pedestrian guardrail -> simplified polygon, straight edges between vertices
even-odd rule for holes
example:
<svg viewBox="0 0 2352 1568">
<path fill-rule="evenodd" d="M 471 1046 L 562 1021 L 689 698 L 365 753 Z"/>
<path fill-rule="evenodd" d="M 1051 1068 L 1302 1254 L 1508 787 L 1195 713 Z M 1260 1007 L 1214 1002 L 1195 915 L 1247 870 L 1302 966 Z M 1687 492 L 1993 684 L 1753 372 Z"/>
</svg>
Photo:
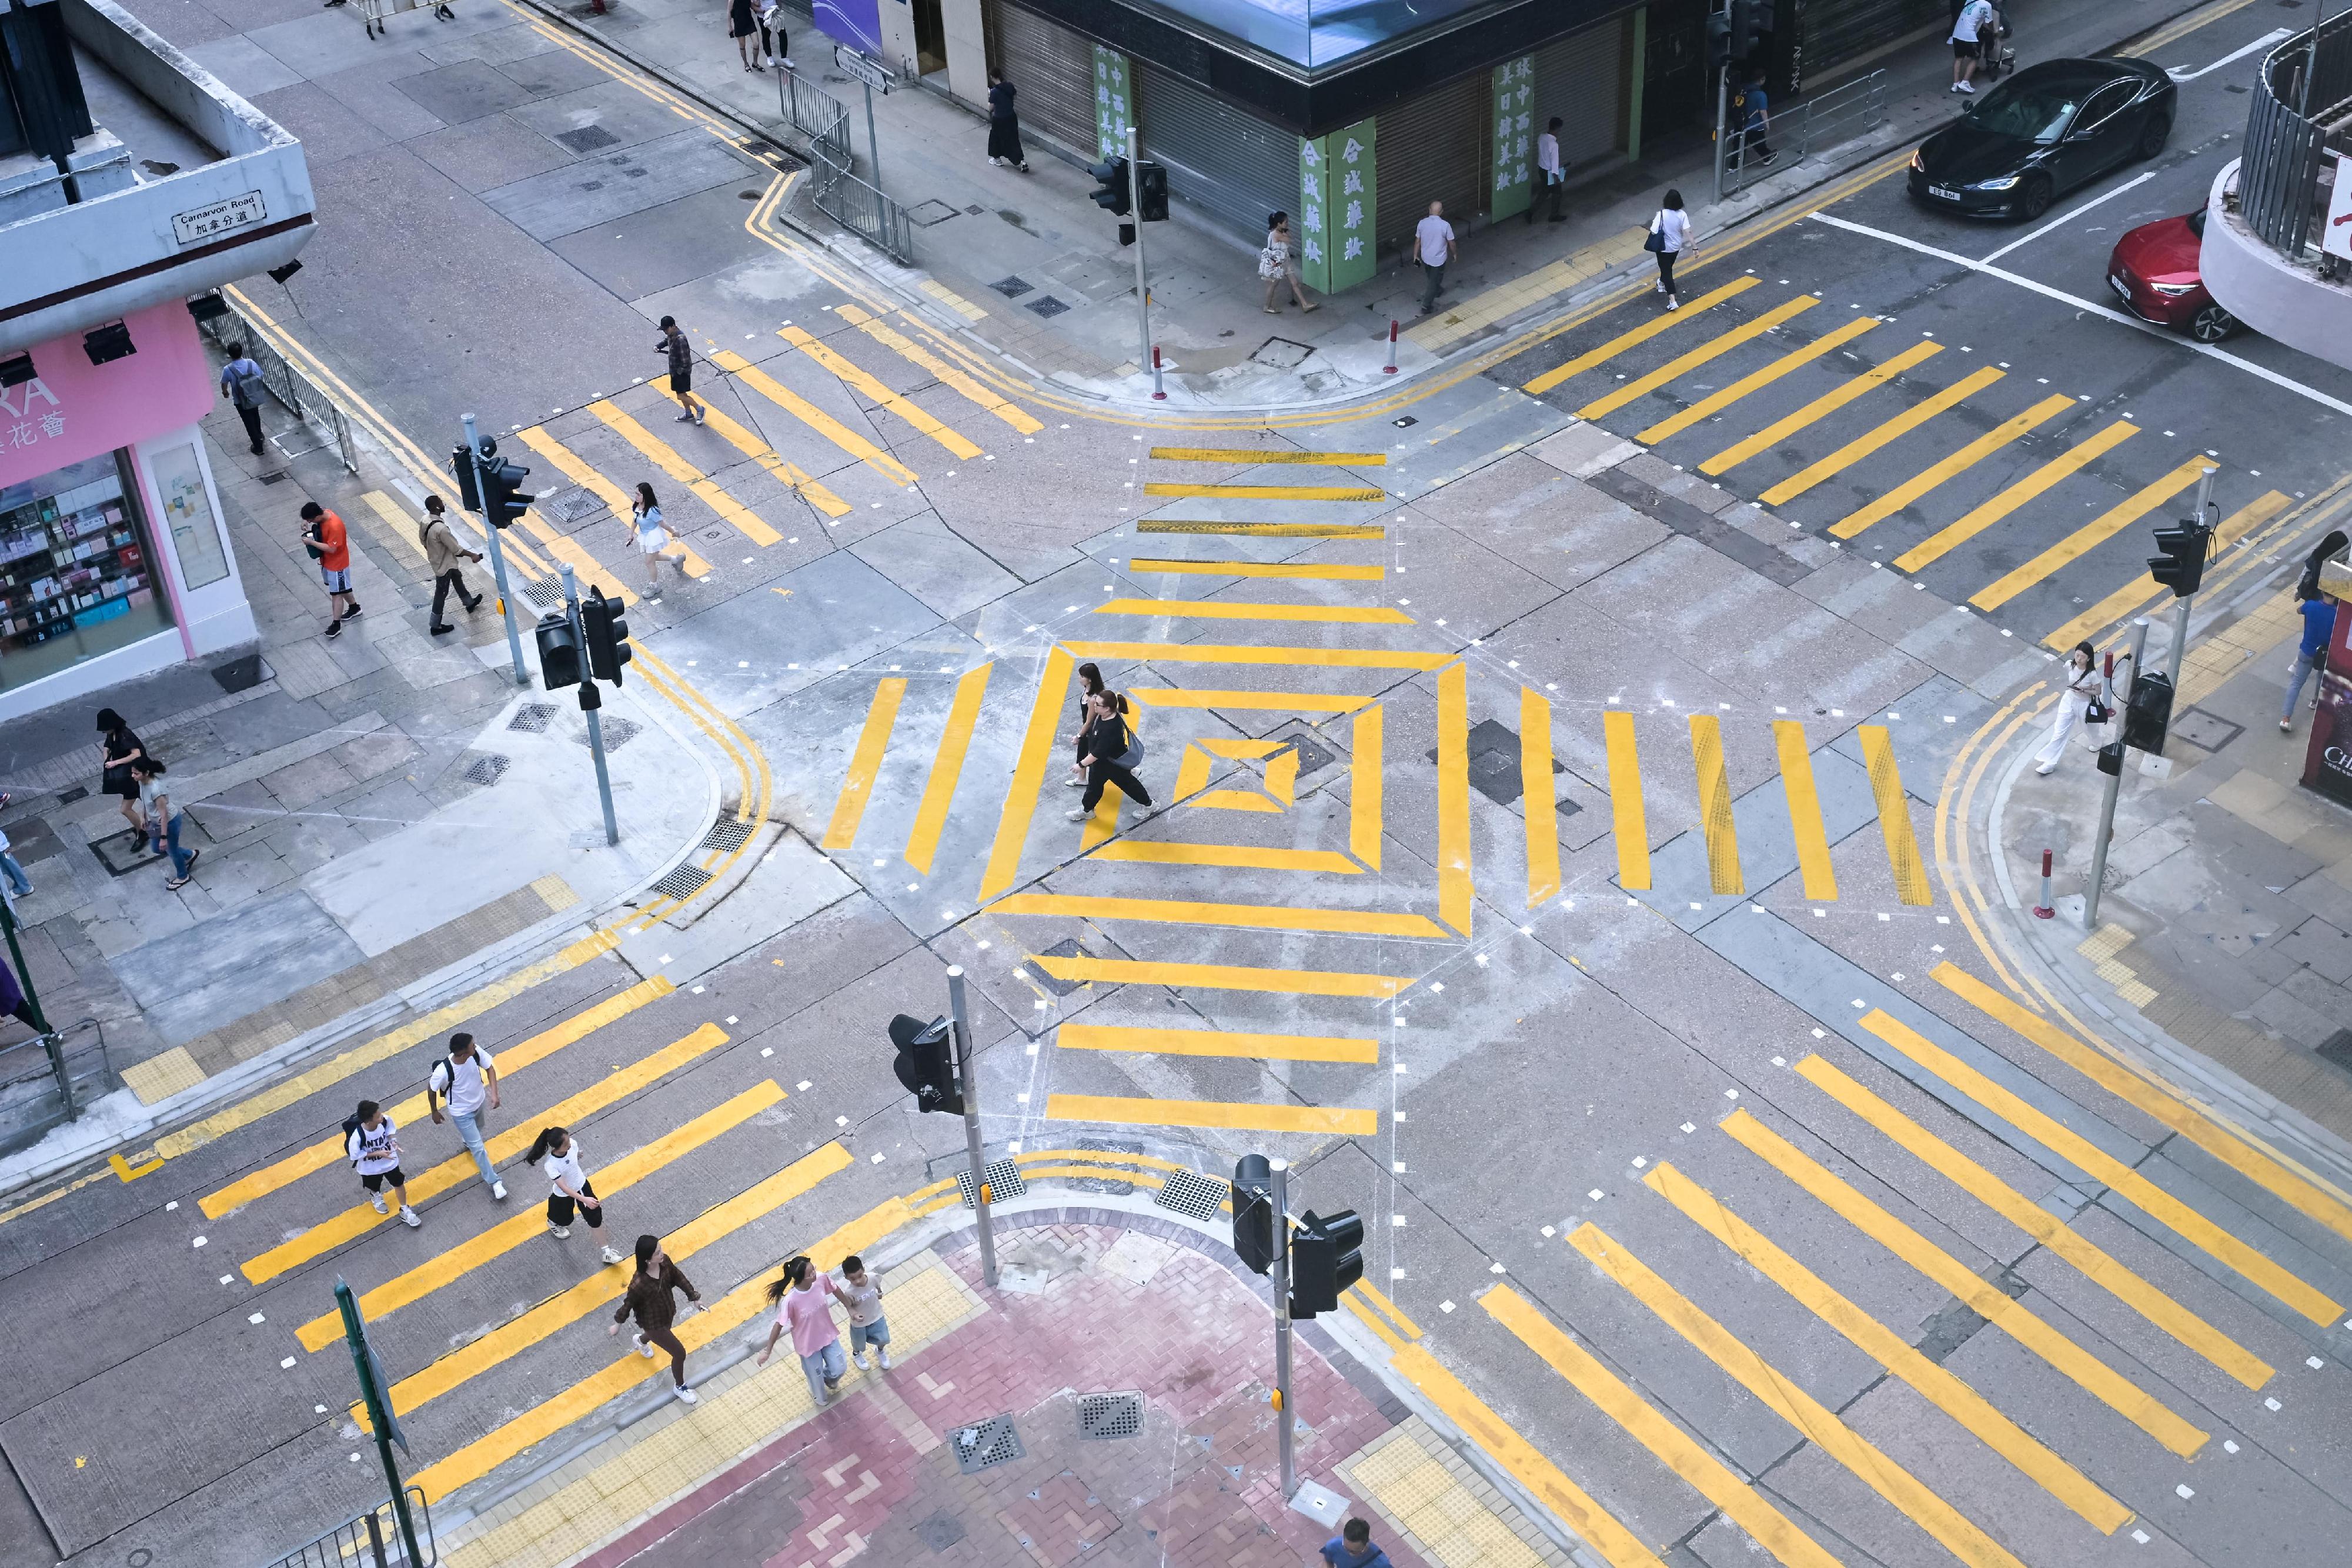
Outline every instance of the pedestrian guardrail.
<svg viewBox="0 0 2352 1568">
<path fill-rule="evenodd" d="M 0 1049 L 0 1155 L 32 1145 L 54 1127 L 77 1119 L 92 1102 L 118 1086 L 99 1021 L 92 1017 Z"/>
<path fill-rule="evenodd" d="M 1780 111 L 1763 134 L 1751 134 L 1741 126 L 1725 123 L 1738 117 L 1729 109 L 1730 92 L 1727 79 L 1720 96 L 1717 138 L 1718 152 L 1717 198 L 1739 192 L 1764 176 L 1764 147 L 1778 142 L 1770 167 L 1793 165 L 1812 155 L 1859 138 L 1887 120 L 1885 110 L 1886 70 L 1881 68 Z"/>
<path fill-rule="evenodd" d="M 354 431 L 341 409 L 316 383 L 273 348 L 257 324 L 225 292 L 220 298 L 228 310 L 201 323 L 202 331 L 218 344 L 240 343 L 263 371 L 264 384 L 273 400 L 319 438 L 317 445 L 286 452 L 289 457 L 331 446 L 349 473 L 358 473 L 359 453 Z"/>
<path fill-rule="evenodd" d="M 2315 260 L 2335 172 L 2334 152 L 2352 150 L 2352 12 L 2347 10 L 2278 45 L 2265 58 L 2252 94 L 2236 191 L 2237 208 L 2246 226 L 2290 261 Z"/>
<path fill-rule="evenodd" d="M 413 1561 L 406 1552 L 392 1512 L 389 1497 L 294 1552 L 272 1563 L 268 1568 L 432 1568 L 439 1560 L 433 1540 L 429 1512 L 422 1489 L 413 1486 L 405 1489 L 423 1557 Z"/>
<path fill-rule="evenodd" d="M 780 115 L 810 140 L 813 198 L 820 210 L 901 263 L 913 264 L 912 222 L 902 206 L 872 184 L 856 175 L 850 142 L 850 112 L 846 106 L 788 68 L 779 74 Z"/>
</svg>

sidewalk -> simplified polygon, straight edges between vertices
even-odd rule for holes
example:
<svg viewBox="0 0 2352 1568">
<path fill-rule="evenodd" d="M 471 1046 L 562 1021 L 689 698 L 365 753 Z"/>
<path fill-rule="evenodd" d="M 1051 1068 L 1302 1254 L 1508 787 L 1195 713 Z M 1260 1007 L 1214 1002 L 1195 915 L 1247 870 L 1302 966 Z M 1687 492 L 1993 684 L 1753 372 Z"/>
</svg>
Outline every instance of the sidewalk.
<svg viewBox="0 0 2352 1568">
<path fill-rule="evenodd" d="M 1926 39 L 1865 67 L 1886 68 L 1885 123 L 1840 146 L 1816 150 L 1715 205 L 1711 119 L 1653 139 L 1640 162 L 1603 161 L 1571 172 L 1568 222 L 1470 226 L 1466 214 L 1451 214 L 1462 239 L 1441 309 L 1419 318 L 1420 269 L 1387 255 L 1376 277 L 1305 316 L 1287 304 L 1276 321 L 1263 314 L 1255 246 L 1184 214 L 1146 230 L 1154 335 L 1167 365 L 1168 407 L 1242 409 L 1320 404 L 1399 383 L 1537 317 L 1576 304 L 1650 265 L 1640 242 L 1662 192 L 1682 190 L 1702 243 L 1935 130 L 1954 115 L 1948 46 Z M 1116 245 L 1116 221 L 1090 202 L 1093 183 L 1081 167 L 1033 144 L 1030 175 L 987 163 L 984 119 L 932 91 L 910 87 L 873 99 L 886 191 L 920 216 L 912 273 L 835 225 L 801 192 L 782 216 L 1034 374 L 1109 402 L 1139 402 L 1151 393 L 1134 306 L 1134 252 Z M 550 0 L 526 0 L 552 23 L 592 36 L 720 110 L 801 149 L 806 138 L 781 120 L 775 73 L 745 73 L 730 43 L 689 0 L 629 0 L 599 16 Z M 2023 59 L 2100 53 L 2195 7 L 2189 0 L 2018 0 L 2011 8 Z M 869 177 L 862 92 L 831 64 L 831 40 L 790 11 L 792 44 L 803 79 L 853 105 L 853 142 L 860 173 Z M 1380 228 L 1391 240 L 1426 204 L 1383 190 Z M 1395 377 L 1383 373 L 1391 319 L 1406 327 Z"/>
</svg>

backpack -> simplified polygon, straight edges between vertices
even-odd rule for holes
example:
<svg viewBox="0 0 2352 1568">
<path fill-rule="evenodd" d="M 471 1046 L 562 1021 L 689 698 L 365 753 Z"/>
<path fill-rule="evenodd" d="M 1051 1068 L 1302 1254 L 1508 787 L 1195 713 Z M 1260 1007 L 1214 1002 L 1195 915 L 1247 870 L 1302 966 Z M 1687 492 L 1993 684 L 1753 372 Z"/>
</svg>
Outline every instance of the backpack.
<svg viewBox="0 0 2352 1568">
<path fill-rule="evenodd" d="M 353 1151 L 353 1138 L 362 1129 L 362 1118 L 354 1113 L 344 1118 L 341 1124 L 343 1136 L 343 1146 L 347 1159 L 356 1167 L 361 1156 Z"/>
<path fill-rule="evenodd" d="M 428 1094 L 437 1094 L 446 1102 L 455 1087 L 454 1061 L 446 1052 L 436 1058 L 428 1067 L 428 1071 L 425 1081 Z M 432 1086 L 433 1076 L 437 1071 L 446 1076 L 447 1088 L 436 1091 Z"/>
<path fill-rule="evenodd" d="M 233 361 L 224 368 L 224 374 L 230 380 L 232 400 L 238 408 L 259 408 L 266 387 L 266 375 L 257 366 L 249 371 L 239 370 L 239 366 L 251 361 Z"/>
</svg>

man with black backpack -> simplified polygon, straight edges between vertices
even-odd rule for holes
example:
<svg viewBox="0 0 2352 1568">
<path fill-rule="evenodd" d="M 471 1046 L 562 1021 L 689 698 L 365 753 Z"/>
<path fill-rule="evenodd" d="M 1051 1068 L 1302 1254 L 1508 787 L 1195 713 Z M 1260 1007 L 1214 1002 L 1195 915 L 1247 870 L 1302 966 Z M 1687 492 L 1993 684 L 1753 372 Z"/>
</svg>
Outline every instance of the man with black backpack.
<svg viewBox="0 0 2352 1568">
<path fill-rule="evenodd" d="M 382 1190 L 388 1181 L 399 1202 L 398 1215 L 404 1225 L 416 1228 L 422 1221 L 407 1201 L 395 1123 L 376 1102 L 363 1100 L 342 1124 L 347 1155 L 368 1194 L 371 1205 L 379 1215 L 389 1213 Z"/>
<path fill-rule="evenodd" d="M 441 1101 L 446 1099 L 446 1107 L 494 1199 L 502 1200 L 508 1196 L 486 1150 L 482 1129 L 487 1111 L 499 1106 L 497 1073 L 491 1053 L 477 1045 L 470 1033 L 457 1032 L 449 1039 L 447 1054 L 436 1062 L 428 1075 L 426 1098 L 432 1120 L 437 1125 L 445 1121 Z"/>
</svg>

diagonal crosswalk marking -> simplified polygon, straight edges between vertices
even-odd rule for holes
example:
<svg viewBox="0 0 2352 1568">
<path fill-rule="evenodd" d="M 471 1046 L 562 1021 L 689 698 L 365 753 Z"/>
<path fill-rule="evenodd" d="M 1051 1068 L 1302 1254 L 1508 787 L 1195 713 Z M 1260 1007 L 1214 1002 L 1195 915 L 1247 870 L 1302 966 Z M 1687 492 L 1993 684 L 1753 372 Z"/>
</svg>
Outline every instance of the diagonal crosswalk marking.
<svg viewBox="0 0 2352 1568">
<path fill-rule="evenodd" d="M 1917 428 L 2002 378 L 2004 371 L 1987 365 L 1932 395 L 1762 492 L 1759 500 L 1767 506 L 1778 506 L 1794 498 Z"/>
<path fill-rule="evenodd" d="M 531 450 L 553 465 L 567 479 L 598 496 L 617 518 L 625 520 L 630 517 L 635 497 L 540 426 L 530 426 L 519 433 L 519 436 Z M 677 546 L 683 553 L 688 576 L 699 578 L 709 574 L 709 565 L 678 538 Z M 541 536 L 551 549 L 557 549 L 559 542 L 577 549 L 576 542 L 549 530 Z"/>
<path fill-rule="evenodd" d="M 2192 486 L 2212 464 L 2200 455 L 2147 485 L 2055 544 L 1974 592 L 1968 601 L 1976 609 L 1990 612 L 2044 580 Z"/>
<path fill-rule="evenodd" d="M 1344 875 L 1360 875 L 1364 868 L 1339 852 L 1258 846 L 1200 843 L 1129 839 L 1100 843 L 1094 858 L 1127 863 L 1223 867 L 1277 871 L 1305 871 Z M 1121 795 L 1118 790 L 1106 791 L 1104 809 Z"/>
<path fill-rule="evenodd" d="M 590 412 L 662 470 L 668 477 L 684 486 L 716 514 L 756 545 L 762 548 L 781 542 L 782 537 L 752 510 L 705 476 L 702 471 L 610 400 L 598 400 L 587 405 Z"/>
<path fill-rule="evenodd" d="M 1209 575 L 1247 578 L 1361 581 L 1384 581 L 1385 568 L 1379 564 L 1261 563 L 1245 561 L 1152 558 L 1130 558 L 1129 571 L 1136 574 Z"/>
<path fill-rule="evenodd" d="M 1316 1037 L 1200 1029 L 1175 1029 L 1066 1023 L 1057 1030 L 1056 1045 L 1065 1050 L 1110 1051 L 1209 1057 L 1370 1064 L 1378 1061 L 1378 1040 L 1338 1037 Z"/>
<path fill-rule="evenodd" d="M 905 861 L 924 875 L 929 873 L 973 736 L 993 666 L 992 661 L 969 671 L 959 679 L 948 717 L 941 727 L 934 758 L 904 854 Z"/>
<path fill-rule="evenodd" d="M 1831 527 L 1829 533 L 1839 539 L 1852 538 L 1881 520 L 1906 508 L 1937 487 L 2074 406 L 2074 400 L 2062 394 L 2051 394 L 1872 500 Z"/>
<path fill-rule="evenodd" d="M 847 851 L 853 844 L 885 757 L 893 726 L 908 682 L 903 677 L 892 676 L 878 681 L 828 827 L 821 841 L 821 848 L 831 851 Z"/>
<path fill-rule="evenodd" d="M 1618 857 L 1620 886 L 1631 893 L 1651 887 L 1652 874 L 1633 715 L 1623 710 L 1608 710 L 1603 714 L 1608 781 L 1613 814 L 1613 833 Z"/>
<path fill-rule="evenodd" d="M 917 484 L 916 473 L 865 437 L 856 433 L 730 350 L 719 351 L 711 357 L 722 369 L 813 430 L 851 457 L 867 465 L 892 484 L 901 487 Z"/>
<path fill-rule="evenodd" d="M 776 455 L 764 439 L 715 406 L 706 402 L 704 423 L 743 455 L 754 460 L 776 480 L 832 518 L 846 516 L 853 508 L 808 473 Z"/>
<path fill-rule="evenodd" d="M 785 326 L 777 332 L 844 382 L 944 446 L 958 459 L 971 460 L 982 456 L 980 447 L 828 345 L 799 327 Z"/>
<path fill-rule="evenodd" d="M 1444 652 L 1337 647 L 1085 641 L 1056 645 L 1056 653 L 1074 658 L 1141 663 L 1151 662 L 1257 664 L 1429 671 L 1457 660 L 1458 655 Z"/>
<path fill-rule="evenodd" d="M 1932 894 L 1909 810 L 1909 799 L 1903 786 L 1888 732 L 1884 725 L 1862 725 L 1856 731 L 1877 808 L 1879 821 L 1898 898 L 1906 906 L 1925 907 L 1932 904 Z"/>
<path fill-rule="evenodd" d="M 1408 625 L 1416 623 L 1413 617 L 1402 611 L 1388 607 L 1267 602 L 1234 600 L 1167 600 L 1142 598 L 1118 598 L 1107 601 L 1091 612 L 1096 614 L 1201 619 L 1247 620 L 1360 624 Z"/>
<path fill-rule="evenodd" d="M 2046 634 L 2042 640 L 2045 646 L 2065 652 L 2168 591 L 2146 572 Z M 2289 497 L 2273 489 L 2222 520 L 2209 550 L 2209 561 L 2262 525 L 2295 504 Z"/>
<path fill-rule="evenodd" d="M 1645 444 L 1656 444 L 1717 414 L 1725 409 L 1845 345 L 1880 324 L 1876 317 L 1859 316 L 1739 380 L 1703 398 L 1680 412 L 1637 433 L 1634 439 Z"/>
<path fill-rule="evenodd" d="M 1349 853 L 1370 872 L 1381 870 L 1384 802 L 1383 787 L 1384 716 L 1381 707 L 1375 705 L 1356 713 L 1351 729 Z"/>
<path fill-rule="evenodd" d="M 1802 725 L 1797 720 L 1778 720 L 1773 726 L 1786 798 L 1801 873 L 1804 896 L 1813 902 L 1832 902 L 1838 897 L 1837 885 L 1807 740 Z"/>
<path fill-rule="evenodd" d="M 1856 374 L 1839 386 L 1747 438 L 1701 462 L 1698 471 L 1710 476 L 1718 476 L 1762 453 L 1789 436 L 1805 429 L 1941 351 L 1942 345 L 1931 340 L 1915 344 L 1873 368 Z"/>
<path fill-rule="evenodd" d="M 1467 665 L 1455 662 L 1439 672 L 1437 700 L 1437 864 L 1440 918 L 1464 938 L 1472 935 L 1474 893 L 1472 873 L 1467 737 L 1468 734 Z"/>
<path fill-rule="evenodd" d="M 1360 973 L 1295 970 L 1259 967 L 1060 956 L 1033 954 L 1025 960 L 1054 978 L 1077 983 L 1154 985 L 1184 989 L 1219 989 L 1275 994 L 1385 999 L 1397 996 L 1414 983 L 1410 977 Z"/>
<path fill-rule="evenodd" d="M 1922 570 L 1992 527 L 2138 433 L 2136 427 L 2119 421 L 2079 442 L 1895 559 L 1896 568 L 1909 572 Z"/>
<path fill-rule="evenodd" d="M 1310 933 L 1445 940 L 1448 933 L 1427 918 L 1408 913 L 1285 905 L 1266 905 L 1047 894 L 1014 894 L 999 900 L 993 907 L 1002 915 L 1043 915 L 1091 920 L 1115 920 Z"/>
<path fill-rule="evenodd" d="M 1528 886 L 1528 908 L 1536 908 L 1562 890 L 1557 800 L 1553 779 L 1555 760 L 1551 744 L 1551 703 L 1530 687 L 1521 686 L 1521 781 Z"/>
<path fill-rule="evenodd" d="M 1718 895 L 1737 895 L 1744 892 L 1731 797 L 1717 715 L 1693 713 L 1688 718 L 1701 815 L 1701 825 L 1708 860 L 1711 891 Z"/>
<path fill-rule="evenodd" d="M 1135 524 L 1138 534 L 1213 535 L 1261 538 L 1315 538 L 1342 540 L 1377 540 L 1386 538 L 1383 525 L 1286 524 L 1205 519 L 1176 519 L 1145 518 Z"/>
<path fill-rule="evenodd" d="M 1749 289 L 1761 281 L 1754 277 L 1741 277 L 1692 300 L 1682 311 L 1661 315 L 1524 382 L 1522 391 L 1536 397 L 1631 349 L 1702 316 L 1706 310 Z"/>
<path fill-rule="evenodd" d="M 1653 371 L 1577 409 L 1580 418 L 1597 419 L 1623 407 L 1753 339 L 1762 336 L 1821 303 L 1810 295 L 1796 297 L 1697 346 Z"/>
<path fill-rule="evenodd" d="M 1379 1131 L 1379 1113 L 1374 1110 L 1293 1105 L 1084 1095 L 1055 1092 L 1048 1095 L 1045 1114 L 1049 1120 L 1080 1121 L 1130 1125 L 1170 1126 L 1340 1136 L 1375 1136 Z"/>
<path fill-rule="evenodd" d="M 1254 465 L 1285 465 L 1349 466 L 1378 466 L 1387 465 L 1387 455 L 1376 452 L 1313 451 L 1281 449 L 1209 449 L 1154 447 L 1149 453 L 1154 460 Z"/>
<path fill-rule="evenodd" d="M 1147 496 L 1193 498 L 1251 499 L 1376 502 L 1384 498 L 1384 492 L 1375 487 L 1323 486 L 1292 486 L 1264 484 L 1214 484 L 1172 481 L 1151 481 L 1142 487 Z"/>
<path fill-rule="evenodd" d="M 1018 434 L 1034 434 L 1045 428 L 1042 423 L 1005 398 L 1001 397 L 981 382 L 853 304 L 835 306 L 835 312 L 868 336 L 933 375 L 943 384 L 1011 426 Z"/>
<path fill-rule="evenodd" d="M 994 840 L 982 875 L 978 898 L 983 902 L 1013 885 L 1056 738 L 1057 719 L 1075 672 L 1074 655 L 1068 648 L 1056 642 L 1047 655 Z"/>
</svg>

